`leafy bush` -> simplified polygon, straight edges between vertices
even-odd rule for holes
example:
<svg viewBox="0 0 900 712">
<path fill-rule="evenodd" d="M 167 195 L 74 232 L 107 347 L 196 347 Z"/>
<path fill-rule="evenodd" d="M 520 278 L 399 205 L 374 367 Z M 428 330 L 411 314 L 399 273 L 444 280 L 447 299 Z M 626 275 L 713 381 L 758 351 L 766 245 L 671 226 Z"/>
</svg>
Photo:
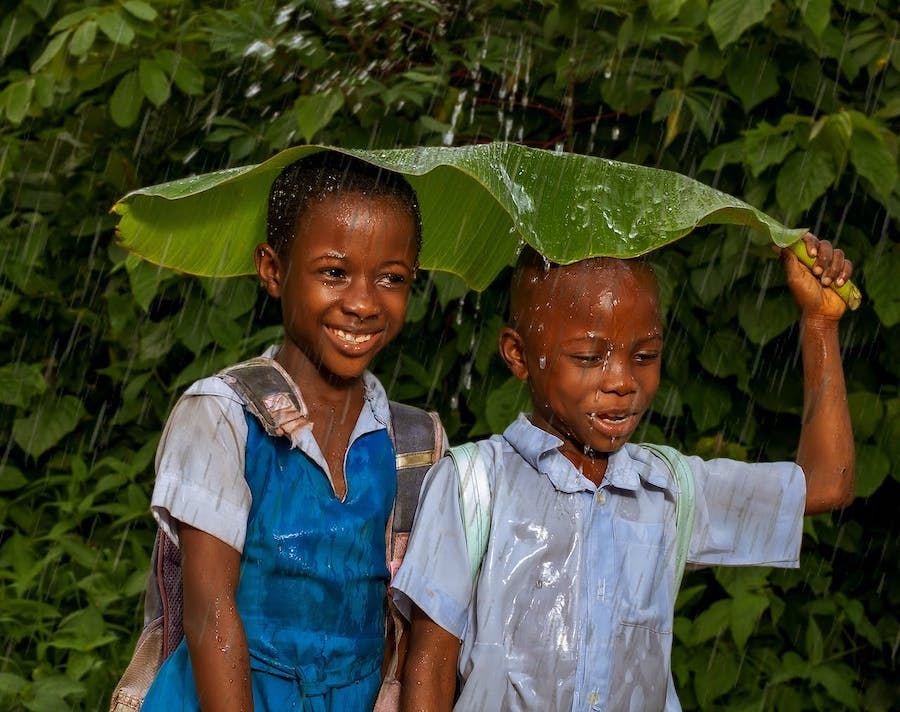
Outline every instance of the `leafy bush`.
<svg viewBox="0 0 900 712">
<path fill-rule="evenodd" d="M 845 249 L 854 260 L 867 301 L 843 325 L 844 356 L 858 452 L 858 502 L 842 514 L 809 518 L 801 570 L 727 569 L 688 574 L 677 610 L 674 670 L 685 709 L 888 710 L 897 700 L 900 580 L 895 502 L 900 492 L 900 286 L 897 117 L 900 113 L 898 22 L 891 0 L 701 0 L 489 2 L 232 2 L 220 11 L 195 0 L 19 0 L 0 21 L 0 386 L 0 422 L 9 436 L 0 456 L 0 614 L 7 637 L 0 664 L 0 706 L 17 710 L 102 709 L 129 655 L 140 623 L 141 598 L 154 528 L 148 509 L 154 451 L 167 410 L 187 383 L 278 339 L 277 313 L 249 280 L 201 281 L 158 270 L 125 255 L 114 243 L 109 206 L 129 188 L 262 159 L 289 145 L 311 141 L 361 147 L 476 142 L 498 138 L 674 169 L 727 191 L 788 222 L 802 224 Z M 663 386 L 646 429 L 698 454 L 772 459 L 793 457 L 802 403 L 793 310 L 771 252 L 740 229 L 695 234 L 657 255 L 669 324 Z M 418 281 L 404 338 L 379 359 L 379 373 L 394 397 L 438 409 L 454 442 L 501 430 L 522 404 L 523 393 L 493 353 L 506 302 L 503 280 L 481 294 L 468 293 L 455 278 L 435 272 Z"/>
</svg>

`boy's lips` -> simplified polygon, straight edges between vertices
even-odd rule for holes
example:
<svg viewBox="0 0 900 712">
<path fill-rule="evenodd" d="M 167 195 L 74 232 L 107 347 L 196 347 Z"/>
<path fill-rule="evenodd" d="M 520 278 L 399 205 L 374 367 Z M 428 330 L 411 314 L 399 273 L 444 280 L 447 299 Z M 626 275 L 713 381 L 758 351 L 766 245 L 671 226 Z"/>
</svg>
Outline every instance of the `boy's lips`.
<svg viewBox="0 0 900 712">
<path fill-rule="evenodd" d="M 593 412 L 588 414 L 592 429 L 609 437 L 616 438 L 626 436 L 632 432 L 636 424 L 637 414 L 632 412 Z"/>
</svg>

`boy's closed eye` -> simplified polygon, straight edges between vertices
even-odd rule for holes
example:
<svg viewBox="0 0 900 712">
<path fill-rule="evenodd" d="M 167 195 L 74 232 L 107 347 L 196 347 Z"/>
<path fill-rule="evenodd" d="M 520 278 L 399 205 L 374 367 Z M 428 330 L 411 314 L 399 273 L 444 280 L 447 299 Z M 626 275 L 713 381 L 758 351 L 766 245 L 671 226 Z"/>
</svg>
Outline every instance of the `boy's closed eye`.
<svg viewBox="0 0 900 712">
<path fill-rule="evenodd" d="M 650 364 L 656 361 L 661 357 L 661 353 L 658 351 L 643 351 L 636 354 L 634 358 L 639 364 Z"/>
<path fill-rule="evenodd" d="M 407 274 L 397 271 L 395 272 L 388 272 L 382 275 L 379 279 L 379 281 L 387 286 L 404 285 L 408 280 Z"/>
</svg>

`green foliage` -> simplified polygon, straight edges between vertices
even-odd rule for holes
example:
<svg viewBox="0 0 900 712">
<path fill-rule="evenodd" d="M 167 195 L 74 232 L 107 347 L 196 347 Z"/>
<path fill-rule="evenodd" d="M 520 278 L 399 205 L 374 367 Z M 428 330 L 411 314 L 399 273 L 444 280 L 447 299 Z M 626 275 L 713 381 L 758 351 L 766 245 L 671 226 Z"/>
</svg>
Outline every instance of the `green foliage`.
<svg viewBox="0 0 900 712">
<path fill-rule="evenodd" d="M 361 148 L 474 143 L 497 138 L 673 169 L 740 197 L 781 220 L 807 226 L 850 253 L 867 300 L 843 325 L 845 367 L 857 442 L 858 500 L 846 513 L 808 519 L 801 570 L 708 570 L 687 574 L 677 613 L 673 667 L 685 709 L 884 710 L 896 708 L 900 581 L 895 501 L 900 491 L 900 324 L 898 148 L 900 61 L 897 13 L 889 0 L 685 0 L 542 2 L 384 3 L 270 2 L 210 4 L 179 0 L 19 0 L 0 20 L 0 420 L 8 436 L 0 460 L 0 613 L 7 641 L 0 659 L 0 708 L 14 710 L 102 709 L 136 639 L 153 528 L 148 508 L 154 450 L 168 409 L 188 382 L 278 340 L 278 308 L 260 297 L 252 280 L 225 283 L 185 278 L 130 260 L 113 243 L 110 205 L 131 188 L 264 159 L 302 141 Z M 655 256 L 668 320 L 664 389 L 644 431 L 702 455 L 791 459 L 801 416 L 796 340 L 776 260 L 734 225 L 689 237 Z M 418 280 L 405 335 L 378 360 L 379 375 L 395 397 L 438 408 L 453 442 L 496 431 L 518 408 L 519 392 L 493 351 L 507 305 L 503 279 L 477 296 L 437 272 Z"/>
</svg>

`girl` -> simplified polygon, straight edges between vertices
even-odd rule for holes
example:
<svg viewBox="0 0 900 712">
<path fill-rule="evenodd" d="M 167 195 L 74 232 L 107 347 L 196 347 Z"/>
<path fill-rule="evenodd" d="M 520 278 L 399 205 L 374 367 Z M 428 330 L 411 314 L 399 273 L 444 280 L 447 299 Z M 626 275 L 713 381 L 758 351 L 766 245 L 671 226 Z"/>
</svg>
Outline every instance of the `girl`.
<svg viewBox="0 0 900 712">
<path fill-rule="evenodd" d="M 403 323 L 421 239 L 421 220 L 415 194 L 402 177 L 338 153 L 326 152 L 307 157 L 285 168 L 273 184 L 269 198 L 266 241 L 255 249 L 257 274 L 268 295 L 280 299 L 285 341 L 264 354 L 272 367 L 288 378 L 298 407 L 284 437 L 270 436 L 223 377 L 204 378 L 191 386 L 173 409 L 159 447 L 152 510 L 164 532 L 181 548 L 183 561 L 185 639 L 164 663 L 145 699 L 143 710 L 277 710 L 336 711 L 371 710 L 379 687 L 384 650 L 385 533 L 396 489 L 394 450 L 387 429 L 390 417 L 385 391 L 367 368 L 377 353 L 397 335 Z"/>
</svg>

